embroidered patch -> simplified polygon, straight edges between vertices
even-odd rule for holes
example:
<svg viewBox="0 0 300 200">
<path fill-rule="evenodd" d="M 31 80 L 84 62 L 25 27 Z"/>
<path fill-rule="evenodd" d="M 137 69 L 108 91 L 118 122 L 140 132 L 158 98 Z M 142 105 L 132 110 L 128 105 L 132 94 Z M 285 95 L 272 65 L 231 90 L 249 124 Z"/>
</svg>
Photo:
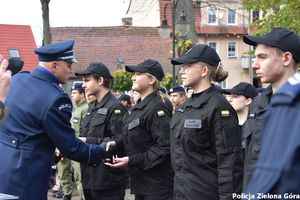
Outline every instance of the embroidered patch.
<svg viewBox="0 0 300 200">
<path fill-rule="evenodd" d="M 229 117 L 230 115 L 229 110 L 221 110 L 221 116 L 224 117 Z"/>
<path fill-rule="evenodd" d="M 160 117 L 165 115 L 163 110 L 161 110 L 157 112 L 157 115 Z"/>
<path fill-rule="evenodd" d="M 58 109 L 61 110 L 66 109 L 64 108 L 72 109 L 72 105 L 70 104 L 63 104 L 61 105 L 60 105 Z"/>
<path fill-rule="evenodd" d="M 120 109 L 116 109 L 115 111 L 114 109 L 114 113 L 117 115 L 121 114 L 121 110 Z"/>
</svg>

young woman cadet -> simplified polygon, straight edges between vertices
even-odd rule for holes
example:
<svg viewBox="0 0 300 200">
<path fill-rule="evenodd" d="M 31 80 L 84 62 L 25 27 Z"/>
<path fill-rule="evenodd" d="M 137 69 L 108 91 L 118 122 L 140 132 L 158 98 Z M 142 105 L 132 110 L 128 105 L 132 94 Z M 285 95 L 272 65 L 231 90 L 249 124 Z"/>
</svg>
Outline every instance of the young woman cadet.
<svg viewBox="0 0 300 200">
<path fill-rule="evenodd" d="M 240 130 L 238 127 L 238 119 L 236 113 L 232 107 L 221 94 L 219 90 L 212 83 L 211 81 L 220 82 L 226 79 L 228 74 L 221 68 L 220 59 L 215 50 L 209 46 L 200 44 L 193 47 L 186 55 L 172 60 L 172 64 L 181 65 L 181 68 L 179 72 L 184 86 L 192 88 L 194 92 L 191 98 L 190 98 L 176 109 L 171 122 L 171 159 L 175 174 L 174 183 L 174 198 L 178 200 L 223 200 L 233 199 L 234 193 L 240 194 L 242 185 L 242 160 L 240 156 L 241 136 Z"/>
<path fill-rule="evenodd" d="M 159 89 L 159 83 L 164 75 L 163 69 L 159 62 L 152 60 L 147 60 L 135 66 L 126 66 L 126 70 L 135 73 L 132 79 L 133 84 L 132 89 L 140 94 L 140 99 L 132 109 L 131 113 L 126 116 L 122 132 L 122 139 L 107 143 L 107 149 L 111 146 L 116 146 L 117 148 L 124 147 L 127 153 L 127 157 L 116 158 L 113 164 L 107 163 L 107 165 L 117 168 L 127 166 L 128 168 L 131 180 L 131 192 L 135 194 L 135 200 L 169 200 L 173 199 L 173 179 L 174 175 L 170 158 L 170 134 L 169 136 L 171 115 L 169 110 L 158 93 Z"/>
</svg>

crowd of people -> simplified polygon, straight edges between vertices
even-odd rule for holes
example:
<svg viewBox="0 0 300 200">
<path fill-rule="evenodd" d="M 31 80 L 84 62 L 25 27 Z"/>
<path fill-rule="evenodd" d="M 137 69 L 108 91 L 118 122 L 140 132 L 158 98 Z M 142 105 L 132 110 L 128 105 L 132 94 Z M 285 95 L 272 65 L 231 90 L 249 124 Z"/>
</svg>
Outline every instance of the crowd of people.
<svg viewBox="0 0 300 200">
<path fill-rule="evenodd" d="M 59 157 L 57 165 L 59 185 L 62 192 L 55 191 L 52 196 L 68 200 L 72 198 L 74 180 L 81 199 L 90 200 L 123 200 L 125 195 L 125 189 L 129 186 L 136 200 L 197 200 L 261 199 L 261 195 L 281 199 L 294 199 L 300 197 L 299 146 L 299 114 L 298 109 L 300 105 L 300 75 L 296 73 L 300 58 L 300 36 L 287 28 L 274 28 L 267 34 L 260 36 L 243 36 L 244 43 L 255 47 L 255 60 L 252 66 L 261 82 L 268 85 L 262 92 L 249 83 L 242 82 L 229 89 L 222 89 L 217 85 L 228 77 L 228 73 L 223 69 L 219 55 L 213 48 L 205 44 L 196 44 L 183 56 L 171 59 L 172 64 L 178 66 L 182 85 L 176 85 L 168 90 L 159 84 L 164 76 L 164 69 L 157 60 L 147 59 L 137 64 L 125 66 L 125 70 L 132 73 L 132 91 L 116 96 L 111 91 L 114 82 L 111 73 L 106 65 L 100 62 L 92 62 L 82 70 L 74 73 L 81 80 L 73 84 L 71 91 L 71 99 L 61 87 L 73 72 L 71 64 L 77 62 L 73 53 L 73 40 L 46 45 L 35 50 L 39 60 L 39 65 L 32 73 L 23 72 L 17 73 L 11 80 L 11 72 L 7 71 L 8 62 L 0 56 L 0 108 L 1 112 L 0 141 L 0 175 L 3 179 L 0 183 L 0 192 L 17 196 L 23 200 L 35 200 L 47 199 L 48 183 L 51 173 L 54 152 Z"/>
</svg>

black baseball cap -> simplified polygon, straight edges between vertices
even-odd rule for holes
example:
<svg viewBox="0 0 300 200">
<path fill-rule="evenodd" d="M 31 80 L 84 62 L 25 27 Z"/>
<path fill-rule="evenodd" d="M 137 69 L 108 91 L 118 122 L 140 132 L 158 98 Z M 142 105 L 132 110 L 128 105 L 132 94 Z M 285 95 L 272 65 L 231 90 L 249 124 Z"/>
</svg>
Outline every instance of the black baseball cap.
<svg viewBox="0 0 300 200">
<path fill-rule="evenodd" d="M 268 33 L 264 35 L 260 36 L 254 36 L 246 35 L 248 36 L 243 36 L 243 41 L 247 44 L 254 46 L 257 46 L 258 44 L 262 44 L 266 45 L 280 49 L 285 52 L 290 52 L 292 55 L 294 60 L 298 63 L 300 60 L 300 37 L 294 32 L 288 29 L 284 28 L 274 28 Z"/>
<path fill-rule="evenodd" d="M 131 101 L 131 97 L 128 95 L 124 93 L 119 97 L 120 102 L 121 101 L 125 101 L 130 102 Z"/>
<path fill-rule="evenodd" d="M 75 73 L 76 76 L 81 76 L 89 74 L 98 74 L 102 76 L 102 77 L 111 78 L 111 79 L 113 78 L 109 71 L 107 66 L 104 64 L 100 62 L 91 62 L 86 68 L 80 71 L 76 72 Z"/>
<path fill-rule="evenodd" d="M 160 82 L 164 76 L 164 72 L 162 67 L 160 63 L 158 61 L 154 60 L 148 59 L 137 65 L 126 65 L 125 67 L 126 71 L 131 72 L 149 73 L 150 74 L 157 78 Z"/>
<path fill-rule="evenodd" d="M 218 55 L 215 50 L 211 47 L 205 44 L 199 44 L 194 46 L 186 53 L 186 54 L 180 57 L 171 59 L 171 63 L 174 65 L 178 65 L 190 63 L 201 62 L 206 63 L 212 66 L 218 66 L 221 61 L 220 57 Z"/>
<path fill-rule="evenodd" d="M 231 89 L 224 89 L 223 88 L 222 93 L 227 94 L 243 95 L 244 96 L 247 98 L 252 98 L 252 99 L 258 95 L 258 92 L 257 92 L 255 87 L 252 84 L 244 82 L 242 82 L 238 84 Z"/>
</svg>

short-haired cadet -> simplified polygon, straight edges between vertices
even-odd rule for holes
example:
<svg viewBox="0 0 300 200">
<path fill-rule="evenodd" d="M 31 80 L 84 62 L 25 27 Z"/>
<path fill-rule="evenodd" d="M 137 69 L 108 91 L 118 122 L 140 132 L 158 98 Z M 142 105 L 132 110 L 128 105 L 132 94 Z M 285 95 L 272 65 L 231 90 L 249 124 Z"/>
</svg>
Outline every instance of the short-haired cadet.
<svg viewBox="0 0 300 200">
<path fill-rule="evenodd" d="M 255 52 L 255 60 L 252 66 L 258 78 L 260 78 L 261 82 L 270 84 L 262 93 L 255 98 L 249 109 L 249 115 L 243 129 L 243 135 L 246 139 L 246 148 L 243 185 L 244 192 L 252 176 L 255 169 L 261 147 L 261 130 L 264 116 L 268 108 L 271 97 L 288 79 L 296 73 L 297 65 L 300 59 L 298 48 L 299 48 L 299 36 L 294 32 L 285 28 L 275 28 L 266 34 L 261 36 L 244 36 L 243 39 L 245 43 L 256 47 Z"/>
<path fill-rule="evenodd" d="M 175 86 L 171 88 L 168 92 L 170 97 L 169 97 L 173 107 L 173 114 L 175 111 L 175 109 L 185 101 L 187 97 L 186 94 L 184 87 L 183 87 L 179 85 L 177 86 Z"/>
<path fill-rule="evenodd" d="M 126 110 L 120 101 L 114 96 L 110 90 L 112 88 L 114 80 L 107 66 L 100 62 L 91 62 L 86 68 L 75 73 L 76 76 L 80 76 L 83 81 L 83 86 L 86 92 L 95 96 L 96 98 L 94 105 L 90 111 L 87 122 L 89 122 L 82 129 L 84 137 L 79 137 L 87 143 L 103 146 L 110 140 L 113 140 L 121 134 L 123 120 Z M 84 191 L 85 200 L 107 200 L 105 199 L 116 200 L 123 199 L 125 195 L 125 189 L 128 184 L 128 176 L 127 169 L 112 169 L 104 165 L 103 161 L 97 166 L 93 166 L 81 165 L 82 179 L 82 184 Z M 116 154 L 120 157 L 124 155 L 124 151 L 116 151 Z"/>
<path fill-rule="evenodd" d="M 73 72 L 72 69 L 72 63 L 76 62 L 73 50 L 74 40 L 69 40 L 43 46 L 34 50 L 39 59 L 39 66 L 31 72 L 23 72 L 16 74 L 12 80 L 8 96 L 6 100 L 6 104 L 10 113 L 0 129 L 0 175 L 1 179 L 0 186 L 0 193 L 5 193 L 17 196 L 23 200 L 42 200 L 47 199 L 48 184 L 51 173 L 51 165 L 55 147 L 59 149 L 62 154 L 71 159 L 91 165 L 98 165 L 102 160 L 103 148 L 97 145 L 86 144 L 76 138 L 74 131 L 71 126 L 70 121 L 72 110 L 72 103 L 68 95 L 59 85 L 65 83 Z"/>
<path fill-rule="evenodd" d="M 300 147 L 299 128 L 299 113 L 300 105 L 299 101 L 300 93 L 300 78 L 299 74 L 295 74 L 297 66 L 300 62 L 300 39 L 299 35 L 292 31 L 284 28 L 276 28 L 264 36 L 249 37 L 248 43 L 252 44 L 257 44 L 256 53 L 256 57 L 263 57 L 255 61 L 254 65 L 266 69 L 266 73 L 261 74 L 262 80 L 266 81 L 268 75 L 273 88 L 274 95 L 273 95 L 264 118 L 264 123 L 262 128 L 260 152 L 254 173 L 246 189 L 247 194 L 249 192 L 255 194 L 259 193 L 272 195 L 273 197 L 277 194 L 278 199 L 297 199 L 300 193 L 299 152 Z M 257 195 L 254 199 L 258 199 Z"/>
</svg>

